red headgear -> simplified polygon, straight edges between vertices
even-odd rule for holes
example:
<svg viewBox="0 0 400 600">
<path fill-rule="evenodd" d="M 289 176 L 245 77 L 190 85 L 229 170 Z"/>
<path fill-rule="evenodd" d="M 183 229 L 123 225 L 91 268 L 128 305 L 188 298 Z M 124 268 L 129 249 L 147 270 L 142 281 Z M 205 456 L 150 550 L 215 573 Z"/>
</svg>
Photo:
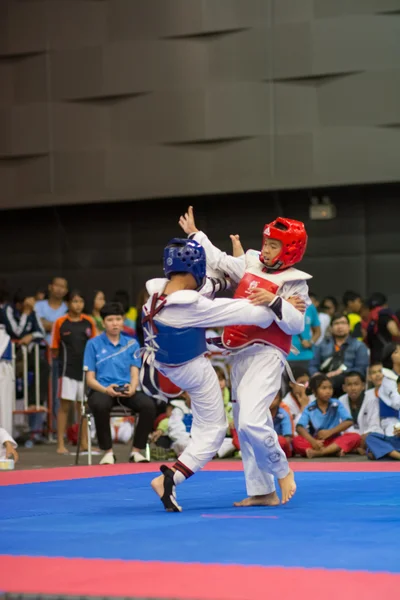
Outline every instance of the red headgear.
<svg viewBox="0 0 400 600">
<path fill-rule="evenodd" d="M 292 219 L 279 217 L 271 223 L 265 225 L 263 233 L 263 246 L 266 239 L 276 239 L 282 242 L 282 250 L 274 260 L 273 265 L 267 267 L 273 270 L 281 270 L 292 266 L 300 261 L 303 257 L 306 249 L 308 237 L 303 223 Z M 261 253 L 260 258 L 261 262 L 264 262 Z"/>
</svg>

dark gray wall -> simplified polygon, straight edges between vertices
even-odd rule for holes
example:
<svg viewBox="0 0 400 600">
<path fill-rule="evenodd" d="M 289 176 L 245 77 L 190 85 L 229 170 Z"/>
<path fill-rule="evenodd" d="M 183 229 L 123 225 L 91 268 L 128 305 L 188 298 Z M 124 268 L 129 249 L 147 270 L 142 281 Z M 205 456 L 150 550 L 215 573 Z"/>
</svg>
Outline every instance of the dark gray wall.
<svg viewBox="0 0 400 600">
<path fill-rule="evenodd" d="M 344 184 L 397 181 L 400 170 L 400 17 L 400 0 L 0 0 L 0 208 L 94 202 Z"/>
<path fill-rule="evenodd" d="M 89 296 L 95 288 L 104 289 L 109 296 L 118 288 L 128 288 L 134 297 L 147 278 L 161 275 L 162 250 L 167 240 L 182 233 L 177 223 L 180 214 L 186 210 L 188 199 L 177 199 L 83 206 L 4 211 L 0 220 L 0 287 L 6 283 L 11 291 L 21 285 L 28 292 L 46 284 L 52 276 L 60 274 L 68 278 L 71 286 L 81 287 Z M 326 222 L 310 221 L 308 215 L 310 201 L 307 192 L 260 193 L 198 198 L 193 199 L 198 223 L 219 247 L 230 250 L 229 233 L 240 233 L 245 248 L 259 248 L 263 224 L 280 215 L 305 220 L 309 236 L 309 248 L 301 267 L 315 275 L 310 287 L 320 294 L 341 295 L 348 287 L 364 294 L 379 290 L 387 293 L 394 307 L 400 308 L 399 274 L 400 270 L 400 185 L 341 188 L 325 190 L 337 207 L 337 218 Z"/>
</svg>

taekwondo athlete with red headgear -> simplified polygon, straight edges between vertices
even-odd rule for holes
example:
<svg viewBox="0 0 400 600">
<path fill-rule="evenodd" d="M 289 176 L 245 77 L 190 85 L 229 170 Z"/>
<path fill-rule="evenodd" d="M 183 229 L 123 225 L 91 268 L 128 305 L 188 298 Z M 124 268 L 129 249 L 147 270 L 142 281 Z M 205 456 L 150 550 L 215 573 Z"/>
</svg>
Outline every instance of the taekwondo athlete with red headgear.
<svg viewBox="0 0 400 600">
<path fill-rule="evenodd" d="M 206 255 L 201 245 L 192 240 L 173 238 L 164 250 L 164 278 L 150 280 L 145 284 L 150 297 L 143 308 L 142 319 L 145 344 L 143 361 L 154 361 L 155 368 L 177 386 L 189 394 L 193 416 L 190 442 L 173 467 L 161 466 L 162 475 L 152 480 L 152 487 L 161 499 L 167 511 L 179 512 L 181 508 L 175 498 L 175 486 L 185 481 L 216 455 L 225 437 L 227 422 L 218 379 L 210 361 L 204 356 L 206 352 L 206 328 L 221 327 L 238 323 L 258 326 L 261 331 L 277 319 L 275 312 L 267 307 L 252 305 L 248 299 L 232 299 L 224 298 L 210 300 L 202 294 L 206 282 Z"/>
<path fill-rule="evenodd" d="M 193 208 L 189 207 L 188 212 L 180 218 L 179 223 L 185 232 L 204 247 L 210 267 L 229 276 L 233 284 L 237 286 L 234 298 L 248 298 L 254 305 L 267 305 L 276 317 L 268 328 L 262 329 L 256 326 L 239 325 L 225 327 L 222 339 L 224 346 L 233 352 L 231 362 L 232 397 L 235 423 L 239 438 L 243 460 L 248 497 L 234 506 L 273 505 L 280 504 L 275 489 L 274 476 L 278 479 L 283 503 L 289 501 L 296 491 L 296 485 L 285 455 L 280 447 L 269 408 L 281 386 L 282 374 L 291 345 L 291 337 L 302 332 L 304 328 L 304 313 L 293 305 L 289 299 L 296 298 L 309 305 L 307 280 L 312 277 L 294 267 L 303 257 L 307 244 L 307 235 L 303 223 L 291 219 L 279 218 L 264 226 L 261 252 L 252 250 L 239 257 L 232 257 L 215 247 L 204 232 L 198 230 L 194 222 Z"/>
</svg>

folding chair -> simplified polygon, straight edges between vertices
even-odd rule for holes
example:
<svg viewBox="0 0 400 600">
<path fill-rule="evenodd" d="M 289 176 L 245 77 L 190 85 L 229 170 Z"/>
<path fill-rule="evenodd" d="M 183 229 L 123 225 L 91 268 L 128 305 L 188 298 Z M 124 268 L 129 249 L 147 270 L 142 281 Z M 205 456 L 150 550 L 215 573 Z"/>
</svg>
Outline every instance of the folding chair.
<svg viewBox="0 0 400 600">
<path fill-rule="evenodd" d="M 83 375 L 84 391 L 81 406 L 76 454 L 75 461 L 75 465 L 79 465 L 80 448 L 84 423 L 84 419 L 87 418 L 88 459 L 88 465 L 92 465 L 92 442 L 91 438 L 92 420 L 93 416 L 88 405 L 88 390 L 86 378 L 88 369 L 85 366 Z M 117 405 L 112 408 L 110 415 L 110 419 L 113 417 L 119 417 L 134 416 L 135 420 L 135 427 L 139 417 L 135 414 L 127 407 L 121 405 Z M 146 445 L 145 454 L 147 460 L 150 461 L 150 446 L 148 442 Z"/>
</svg>

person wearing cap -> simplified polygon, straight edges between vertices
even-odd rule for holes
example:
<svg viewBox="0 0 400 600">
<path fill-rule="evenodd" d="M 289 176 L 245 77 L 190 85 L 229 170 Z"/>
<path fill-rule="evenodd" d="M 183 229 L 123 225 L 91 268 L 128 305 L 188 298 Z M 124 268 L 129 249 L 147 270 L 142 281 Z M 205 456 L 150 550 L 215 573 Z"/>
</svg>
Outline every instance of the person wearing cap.
<svg viewBox="0 0 400 600">
<path fill-rule="evenodd" d="M 84 365 L 87 370 L 88 404 L 94 416 L 99 447 L 104 453 L 99 464 L 114 464 L 116 460 L 113 450 L 110 422 L 110 414 L 113 407 L 117 404 L 125 406 L 139 416 L 134 434 L 132 451 L 129 460 L 134 463 L 147 462 L 142 453 L 146 446 L 149 434 L 152 432 L 156 411 L 154 400 L 137 389 L 139 382 L 139 370 L 141 366 L 141 360 L 138 355 L 139 349 L 138 342 L 122 333 L 124 322 L 124 309 L 119 303 L 106 303 L 101 311 L 101 316 L 104 323 L 105 331 L 97 337 L 89 340 L 85 348 Z"/>
</svg>

